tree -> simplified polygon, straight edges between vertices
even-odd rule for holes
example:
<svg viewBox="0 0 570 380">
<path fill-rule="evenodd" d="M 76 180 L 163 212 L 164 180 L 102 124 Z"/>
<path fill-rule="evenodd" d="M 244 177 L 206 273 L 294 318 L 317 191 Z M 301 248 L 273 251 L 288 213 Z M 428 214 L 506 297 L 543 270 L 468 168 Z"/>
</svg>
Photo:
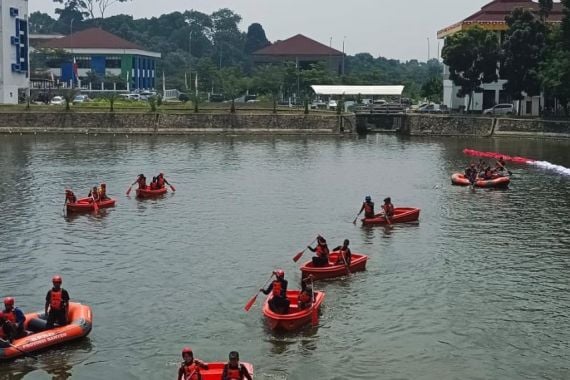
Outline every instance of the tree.
<svg viewBox="0 0 570 380">
<path fill-rule="evenodd" d="M 253 80 L 254 86 L 259 93 L 263 95 L 268 95 L 271 97 L 273 105 L 273 111 L 276 112 L 277 108 L 277 102 L 282 91 L 284 78 L 285 78 L 285 68 L 281 65 L 266 65 L 257 68 L 254 75 Z"/>
<path fill-rule="evenodd" d="M 224 68 L 218 72 L 218 79 L 221 84 L 223 91 L 225 97 L 231 99 L 231 112 L 234 113 L 235 111 L 235 99 L 244 92 L 247 88 L 247 83 L 242 76 L 238 68 Z"/>
<path fill-rule="evenodd" d="M 433 77 L 423 84 L 421 88 L 421 96 L 426 98 L 430 101 L 439 103 L 441 101 L 443 90 L 443 82 L 442 77 Z"/>
<path fill-rule="evenodd" d="M 57 21 L 48 14 L 37 11 L 35 12 L 31 13 L 29 18 L 30 30 L 31 33 L 44 34 L 49 34 L 54 32 L 55 24 L 56 26 Z"/>
<path fill-rule="evenodd" d="M 53 0 L 54 2 L 59 3 L 64 5 L 64 9 L 69 8 L 82 13 L 86 17 L 93 19 L 97 18 L 100 14 L 100 19 L 104 19 L 106 11 L 112 6 L 118 3 L 126 2 L 131 0 Z"/>
<path fill-rule="evenodd" d="M 498 79 L 499 46 L 497 37 L 495 33 L 476 27 L 465 31 L 461 31 L 447 38 L 445 47 L 443 48 L 442 55 L 444 63 L 449 67 L 450 74 L 450 78 L 456 86 L 460 86 L 457 96 L 462 97 L 469 96 L 469 100 L 467 110 L 470 110 L 473 94 L 475 92 L 482 92 L 482 83 L 491 83 Z"/>
<path fill-rule="evenodd" d="M 258 23 L 252 23 L 248 28 L 245 44 L 245 53 L 249 55 L 254 52 L 261 49 L 271 45 L 271 42 L 267 39 L 266 34 L 262 26 Z"/>
<path fill-rule="evenodd" d="M 539 0 L 538 3 L 539 1 L 540 14 L 543 20 L 547 19 L 549 15 L 553 8 L 553 0 Z"/>
<path fill-rule="evenodd" d="M 565 47 L 570 50 L 570 0 L 560 0 L 563 5 L 563 12 L 564 16 L 562 20 L 562 25 L 561 36 L 564 42 Z"/>
<path fill-rule="evenodd" d="M 570 100 L 570 51 L 566 49 L 562 35 L 562 31 L 559 27 L 555 27 L 548 37 L 544 60 L 540 66 L 540 78 L 542 86 L 552 95 L 558 99 L 564 110 L 565 115 L 568 116 L 569 112 L 568 108 L 568 104 Z"/>
<path fill-rule="evenodd" d="M 505 40 L 503 44 L 503 63 L 501 66 L 501 77 L 508 81 L 504 86 L 505 91 L 510 94 L 514 100 L 522 100 L 526 94 L 530 96 L 535 96 L 540 94 L 541 90 L 541 83 L 539 75 L 540 65 L 544 58 L 546 43 L 546 28 L 544 23 L 530 11 L 522 9 L 515 9 L 506 19 L 509 28 L 506 33 Z"/>
</svg>

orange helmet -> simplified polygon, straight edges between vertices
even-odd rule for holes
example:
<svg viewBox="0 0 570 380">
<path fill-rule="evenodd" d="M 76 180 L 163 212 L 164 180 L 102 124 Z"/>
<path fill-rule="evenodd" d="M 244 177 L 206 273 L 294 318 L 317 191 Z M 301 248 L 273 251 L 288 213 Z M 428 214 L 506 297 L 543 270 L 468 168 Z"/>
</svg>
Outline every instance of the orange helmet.
<svg viewBox="0 0 570 380">
<path fill-rule="evenodd" d="M 193 352 L 191 348 L 189 347 L 184 347 L 182 351 L 182 356 L 185 356 L 183 355 L 188 354 L 193 355 Z"/>
<path fill-rule="evenodd" d="M 6 307 L 10 306 L 14 306 L 15 300 L 13 297 L 6 297 L 4 300 L 4 304 Z"/>
<path fill-rule="evenodd" d="M 52 278 L 52 283 L 57 284 L 55 283 L 61 284 L 62 282 L 62 277 L 58 275 L 57 275 Z"/>
</svg>

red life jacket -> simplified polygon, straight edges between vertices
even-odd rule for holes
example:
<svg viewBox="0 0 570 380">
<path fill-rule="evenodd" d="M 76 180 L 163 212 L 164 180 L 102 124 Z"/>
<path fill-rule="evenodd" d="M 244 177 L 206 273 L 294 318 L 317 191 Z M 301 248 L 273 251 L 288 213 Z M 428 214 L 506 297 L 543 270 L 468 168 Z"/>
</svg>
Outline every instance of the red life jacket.
<svg viewBox="0 0 570 380">
<path fill-rule="evenodd" d="M 139 178 L 137 181 L 139 189 L 146 189 L 146 180 L 142 178 Z"/>
<path fill-rule="evenodd" d="M 374 216 L 374 203 L 372 202 L 365 202 L 364 204 L 364 208 L 365 216 Z"/>
<path fill-rule="evenodd" d="M 75 203 L 77 200 L 75 194 L 71 192 L 72 193 L 66 193 L 66 198 L 69 204 L 70 203 Z"/>
<path fill-rule="evenodd" d="M 277 280 L 273 282 L 272 295 L 278 297 L 282 297 L 283 290 L 282 283 L 279 281 Z"/>
<path fill-rule="evenodd" d="M 201 380 L 200 369 L 200 367 L 193 362 L 189 364 L 183 363 L 184 371 L 185 376 L 184 377 L 185 380 Z"/>
<path fill-rule="evenodd" d="M 15 310 L 8 312 L 4 310 L 3 313 L 6 320 L 12 323 L 16 323 L 16 317 Z"/>
<path fill-rule="evenodd" d="M 318 245 L 315 252 L 318 257 L 322 257 L 327 258 L 329 253 L 328 246 Z"/>
<path fill-rule="evenodd" d="M 311 301 L 311 296 L 308 291 L 304 291 L 300 293 L 299 298 L 298 297 L 299 302 L 308 303 Z"/>
<path fill-rule="evenodd" d="M 58 292 L 52 289 L 50 295 L 50 306 L 52 310 L 62 310 L 63 308 L 62 290 L 61 288 Z"/>
<path fill-rule="evenodd" d="M 394 215 L 394 205 L 392 204 L 387 204 L 389 205 L 384 205 L 384 209 L 386 214 L 390 217 Z"/>
<path fill-rule="evenodd" d="M 157 180 L 158 187 L 159 189 L 164 187 L 165 185 L 165 181 L 163 177 L 159 177 Z"/>
<path fill-rule="evenodd" d="M 228 365 L 227 370 L 227 378 L 231 380 L 240 380 L 244 377 L 242 377 L 242 372 L 241 367 L 239 364 L 237 368 L 233 368 Z"/>
</svg>

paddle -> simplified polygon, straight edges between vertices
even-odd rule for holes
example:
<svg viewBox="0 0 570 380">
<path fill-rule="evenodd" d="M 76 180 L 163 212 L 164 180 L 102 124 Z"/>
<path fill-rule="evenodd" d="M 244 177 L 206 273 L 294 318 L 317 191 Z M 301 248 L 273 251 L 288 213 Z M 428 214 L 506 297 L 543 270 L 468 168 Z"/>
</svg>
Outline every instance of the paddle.
<svg viewBox="0 0 570 380">
<path fill-rule="evenodd" d="M 132 187 L 138 182 L 136 181 L 134 182 L 132 183 L 134 184 L 131 184 L 126 193 L 126 194 L 128 197 L 131 191 L 132 191 Z"/>
<path fill-rule="evenodd" d="M 313 327 L 316 327 L 318 324 L 318 309 L 316 305 L 316 291 L 314 287 L 313 281 L 311 279 L 311 285 L 313 296 L 313 301 L 311 317 L 311 322 Z"/>
<path fill-rule="evenodd" d="M 244 308 L 244 309 L 247 313 L 255 303 L 260 291 L 262 290 L 258 290 L 256 294 L 247 302 Z M 269 282 L 273 277 L 274 274 L 272 273 L 269 279 L 266 281 L 264 286 L 262 287 L 265 288 Z"/>
<path fill-rule="evenodd" d="M 345 255 L 341 252 L 343 251 L 339 251 L 339 253 L 341 256 L 343 260 L 343 262 L 346 268 L 347 272 L 350 277 L 351 273 L 351 272 L 349 268 L 349 264 L 347 263 Z"/>
<path fill-rule="evenodd" d="M 0 338 L 0 341 L 4 343 L 4 344 L 8 344 L 10 346 L 23 354 L 24 356 L 32 358 L 36 360 L 38 360 L 38 358 L 34 355 L 25 351 L 22 350 L 16 346 L 10 343 L 10 342 Z"/>
<path fill-rule="evenodd" d="M 296 262 L 300 261 L 299 260 L 303 255 L 308 247 L 306 247 L 303 251 L 299 252 L 293 257 L 293 261 Z M 312 242 L 308 244 L 308 246 L 312 245 L 318 238 L 318 235 Z"/>
<path fill-rule="evenodd" d="M 506 172 L 510 175 L 508 176 L 512 176 L 514 174 L 503 165 L 499 162 L 497 160 L 497 162 L 502 169 L 508 171 Z"/>
<path fill-rule="evenodd" d="M 164 182 L 169 185 L 172 191 L 175 192 L 176 192 L 176 191 L 175 187 L 171 184 L 165 179 L 164 178 Z"/>
<path fill-rule="evenodd" d="M 94 207 L 94 212 L 97 213 L 98 213 L 99 209 L 99 206 L 98 206 L 96 201 L 95 200 L 94 196 L 90 197 L 92 198 Z"/>
</svg>

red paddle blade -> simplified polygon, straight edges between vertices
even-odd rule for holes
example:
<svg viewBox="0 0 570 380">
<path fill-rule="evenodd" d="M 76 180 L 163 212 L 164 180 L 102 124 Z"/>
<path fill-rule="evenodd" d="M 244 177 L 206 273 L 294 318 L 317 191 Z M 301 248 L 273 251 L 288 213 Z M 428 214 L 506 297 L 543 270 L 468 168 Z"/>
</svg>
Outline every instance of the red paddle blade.
<svg viewBox="0 0 570 380">
<path fill-rule="evenodd" d="M 132 186 L 130 187 L 129 188 L 126 193 L 127 197 L 131 192 L 132 190 Z"/>
<path fill-rule="evenodd" d="M 247 313 L 249 311 L 256 301 L 258 294 L 257 294 L 249 300 L 245 306 L 244 309 Z"/>
<path fill-rule="evenodd" d="M 314 306 L 313 304 L 313 308 L 311 318 L 311 322 L 313 327 L 316 327 L 318 324 L 319 319 L 318 316 L 318 309 L 315 304 Z"/>
<path fill-rule="evenodd" d="M 304 252 L 305 251 L 302 251 L 298 253 L 294 256 L 293 260 L 294 262 L 298 262 L 299 259 L 303 256 Z"/>
</svg>

